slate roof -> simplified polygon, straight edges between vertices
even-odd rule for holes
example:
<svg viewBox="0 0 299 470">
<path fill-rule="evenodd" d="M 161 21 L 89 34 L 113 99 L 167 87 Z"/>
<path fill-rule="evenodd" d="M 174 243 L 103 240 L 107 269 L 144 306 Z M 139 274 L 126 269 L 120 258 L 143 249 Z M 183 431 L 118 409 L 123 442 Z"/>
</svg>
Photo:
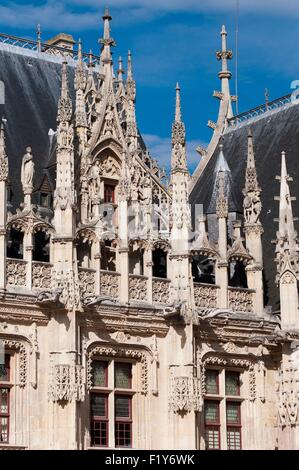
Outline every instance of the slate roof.
<svg viewBox="0 0 299 470">
<path fill-rule="evenodd" d="M 258 179 L 262 189 L 262 201 L 263 207 L 261 219 L 264 228 L 263 243 L 265 290 L 265 295 L 266 304 L 272 306 L 272 311 L 279 310 L 279 292 L 275 283 L 276 267 L 274 260 L 275 245 L 270 242 L 275 239 L 278 225 L 273 219 L 278 217 L 279 202 L 274 200 L 274 196 L 279 196 L 279 182 L 274 178 L 280 174 L 281 164 L 281 152 L 286 150 L 286 156 L 288 172 L 294 179 L 290 184 L 291 194 L 299 199 L 299 105 L 291 103 L 273 111 L 267 112 L 255 119 L 251 119 L 235 128 L 228 128 L 223 138 L 223 149 L 225 157 L 231 171 L 235 199 L 238 206 L 238 212 L 243 212 L 242 206 L 243 200 L 242 190 L 244 186 L 247 151 L 247 138 L 249 126 L 253 134 L 254 150 Z M 193 189 L 190 196 L 190 201 L 192 205 L 200 203 L 204 205 L 204 210 L 206 213 L 210 203 L 213 187 L 212 182 L 216 163 L 220 148 L 217 148 Z M 299 214 L 297 203 L 293 202 L 294 217 Z"/>
<path fill-rule="evenodd" d="M 39 186 L 44 174 L 43 170 L 47 167 L 51 151 L 51 138 L 48 134 L 51 129 L 55 131 L 57 126 L 56 120 L 58 99 L 60 94 L 61 72 L 61 59 L 16 47 L 0 44 L 0 79 L 5 83 L 5 104 L 1 106 L 1 115 L 7 119 L 6 128 L 6 142 L 9 161 L 9 176 L 12 193 L 11 202 L 14 208 L 18 206 L 22 200 L 22 194 L 20 180 L 20 174 L 21 162 L 27 146 L 31 146 L 35 164 L 34 188 Z M 73 67 L 68 67 L 69 81 L 74 72 Z"/>
</svg>

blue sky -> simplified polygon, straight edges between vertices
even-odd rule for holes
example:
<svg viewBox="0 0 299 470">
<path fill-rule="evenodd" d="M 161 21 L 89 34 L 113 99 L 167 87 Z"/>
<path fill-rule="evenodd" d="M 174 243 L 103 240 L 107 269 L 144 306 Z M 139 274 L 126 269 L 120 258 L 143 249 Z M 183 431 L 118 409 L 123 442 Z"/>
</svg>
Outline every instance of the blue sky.
<svg viewBox="0 0 299 470">
<path fill-rule="evenodd" d="M 208 142 L 212 132 L 206 125 L 208 119 L 216 120 L 218 103 L 212 96 L 213 91 L 219 89 L 218 71 L 220 66 L 215 57 L 215 51 L 220 48 L 220 27 L 225 23 L 228 33 L 228 47 L 235 50 L 235 10 L 236 0 L 110 0 L 108 4 L 113 17 L 112 34 L 117 43 L 114 53 L 115 62 L 119 55 L 126 56 L 128 48 L 132 51 L 135 77 L 137 82 L 137 114 L 139 127 L 154 156 L 165 166 L 169 162 L 171 125 L 174 111 L 174 91 L 176 80 L 181 84 L 183 116 L 186 126 L 190 167 L 194 168 L 200 159 L 195 151 L 196 145 Z M 299 0 L 240 0 L 239 37 L 239 112 L 263 104 L 265 87 L 269 90 L 271 100 L 290 92 L 290 82 L 299 78 L 299 59 L 297 51 L 299 42 Z M 81 37 L 86 51 L 91 48 L 95 54 L 99 52 L 98 38 L 102 35 L 102 14 L 106 3 L 99 0 L 37 0 L 18 0 L 10 1 L 2 0 L 0 7 L 0 31 L 24 37 L 34 37 L 37 22 L 41 24 L 43 41 L 60 31 L 72 33 L 75 39 Z M 234 59 L 229 65 L 234 74 L 235 65 Z M 231 91 L 235 94 L 235 84 L 232 78 Z"/>
</svg>

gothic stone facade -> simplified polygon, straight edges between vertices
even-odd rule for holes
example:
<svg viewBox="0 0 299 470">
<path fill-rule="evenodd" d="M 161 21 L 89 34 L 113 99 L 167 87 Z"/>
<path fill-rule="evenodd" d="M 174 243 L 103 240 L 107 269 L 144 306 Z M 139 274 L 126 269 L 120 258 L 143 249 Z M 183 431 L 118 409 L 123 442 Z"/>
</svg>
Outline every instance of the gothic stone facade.
<svg viewBox="0 0 299 470">
<path fill-rule="evenodd" d="M 111 56 L 110 15 L 105 11 L 101 56 L 83 54 L 80 42 L 75 51 L 73 38 L 63 34 L 44 44 L 39 36 L 35 45 L 3 35 L 1 46 L 1 77 L 5 90 L 4 117 L 0 133 L 0 336 L 5 355 L 0 370 L 0 449 L 96 449 L 130 447 L 136 449 L 294 449 L 299 447 L 298 382 L 298 249 L 285 156 L 281 157 L 279 217 L 275 257 L 277 265 L 276 289 L 280 298 L 280 313 L 272 313 L 265 303 L 264 259 L 263 255 L 262 190 L 255 164 L 253 135 L 248 132 L 243 194 L 238 194 L 242 214 L 234 205 L 233 182 L 225 154 L 226 136 L 232 127 L 238 128 L 238 121 L 233 119 L 227 62 L 233 54 L 226 47 L 226 30 L 222 29 L 222 50 L 216 54 L 222 65 L 220 75 L 222 90 L 214 94 L 220 101 L 218 122 L 209 124 L 215 130 L 208 149 L 198 149 L 204 156 L 192 179 L 188 172 L 179 88 L 177 84 L 175 114 L 172 132 L 171 174 L 169 183 L 147 150 L 137 127 L 135 111 L 136 89 L 129 52 L 126 78 L 121 58 L 115 75 Z M 197 185 L 203 185 L 206 169 L 214 158 L 215 164 L 209 183 L 209 204 L 193 218 L 189 206 L 204 203 L 196 197 Z"/>
</svg>

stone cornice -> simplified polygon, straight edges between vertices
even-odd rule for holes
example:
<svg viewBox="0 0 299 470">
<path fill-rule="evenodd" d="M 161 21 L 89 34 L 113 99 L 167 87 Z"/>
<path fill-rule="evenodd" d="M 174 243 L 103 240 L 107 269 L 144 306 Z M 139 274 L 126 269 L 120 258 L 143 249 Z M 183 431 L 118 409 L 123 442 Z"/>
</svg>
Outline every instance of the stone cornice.
<svg viewBox="0 0 299 470">
<path fill-rule="evenodd" d="M 11 321 L 21 323 L 31 323 L 35 322 L 40 325 L 47 325 L 49 321 L 50 313 L 47 309 L 41 309 L 34 305 L 28 303 L 13 301 L 5 301 L 1 300 L 0 303 L 0 321 Z"/>
</svg>

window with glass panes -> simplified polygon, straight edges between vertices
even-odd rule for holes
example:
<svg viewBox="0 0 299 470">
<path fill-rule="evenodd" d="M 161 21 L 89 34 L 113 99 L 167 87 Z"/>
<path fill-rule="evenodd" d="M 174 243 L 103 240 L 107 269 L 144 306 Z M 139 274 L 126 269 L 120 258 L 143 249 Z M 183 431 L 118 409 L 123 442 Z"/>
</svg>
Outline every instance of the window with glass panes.
<svg viewBox="0 0 299 470">
<path fill-rule="evenodd" d="M 205 405 L 204 411 L 205 415 L 205 436 L 207 449 L 212 450 L 220 450 L 220 421 L 219 406 L 219 402 L 206 400 Z"/>
<path fill-rule="evenodd" d="M 94 360 L 91 367 L 92 373 L 92 384 L 90 405 L 91 417 L 90 434 L 92 446 L 109 447 L 132 447 L 132 402 L 134 391 L 132 388 L 132 363 L 111 360 L 111 361 Z"/>
<path fill-rule="evenodd" d="M 205 439 L 206 449 L 213 450 L 219 449 L 223 446 L 230 450 L 237 450 L 241 449 L 241 404 L 242 400 L 240 392 L 240 372 L 236 371 L 224 370 L 206 369 L 206 379 L 205 388 L 206 393 L 204 413 Z"/>
<path fill-rule="evenodd" d="M 4 364 L 0 364 L 0 442 L 7 443 L 9 442 L 9 435 L 10 413 L 10 391 L 11 387 L 10 378 L 10 355 L 5 355 L 5 360 Z"/>
</svg>

